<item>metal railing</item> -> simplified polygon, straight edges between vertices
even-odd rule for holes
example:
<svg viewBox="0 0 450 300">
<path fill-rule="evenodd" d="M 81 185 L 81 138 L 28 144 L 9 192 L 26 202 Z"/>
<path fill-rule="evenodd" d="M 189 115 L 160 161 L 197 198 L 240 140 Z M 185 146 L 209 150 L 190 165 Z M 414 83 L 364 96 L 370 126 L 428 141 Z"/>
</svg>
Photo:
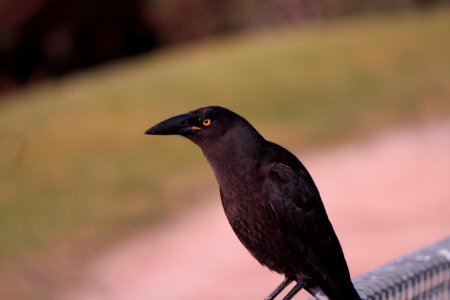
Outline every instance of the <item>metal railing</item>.
<svg viewBox="0 0 450 300">
<path fill-rule="evenodd" d="M 427 299 L 438 300 L 450 300 L 450 236 L 445 239 L 438 242 L 430 246 L 405 256 L 399 258 L 387 264 L 370 271 L 358 277 L 353 280 L 355 286 L 362 299 L 369 300 L 423 300 Z"/>
</svg>

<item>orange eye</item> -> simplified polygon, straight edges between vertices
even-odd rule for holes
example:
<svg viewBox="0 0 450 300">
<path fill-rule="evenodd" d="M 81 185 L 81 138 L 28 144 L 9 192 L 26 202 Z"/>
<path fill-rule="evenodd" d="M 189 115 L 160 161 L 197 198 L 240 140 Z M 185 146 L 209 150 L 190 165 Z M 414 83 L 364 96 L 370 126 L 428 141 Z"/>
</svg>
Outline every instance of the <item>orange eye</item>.
<svg viewBox="0 0 450 300">
<path fill-rule="evenodd" d="M 206 127 L 211 125 L 211 120 L 207 118 L 208 119 L 204 119 L 202 122 L 203 126 L 205 126 Z"/>
</svg>

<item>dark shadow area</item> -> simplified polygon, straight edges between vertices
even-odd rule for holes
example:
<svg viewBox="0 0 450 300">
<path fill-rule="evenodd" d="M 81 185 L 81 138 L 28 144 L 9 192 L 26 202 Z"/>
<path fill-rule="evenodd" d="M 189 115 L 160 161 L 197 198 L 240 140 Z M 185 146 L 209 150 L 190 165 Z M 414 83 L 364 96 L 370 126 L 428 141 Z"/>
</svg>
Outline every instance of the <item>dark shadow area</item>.
<svg viewBox="0 0 450 300">
<path fill-rule="evenodd" d="M 15 90 L 19 86 L 45 78 L 61 76 L 71 71 L 85 68 L 148 51 L 163 46 L 184 43 L 215 35 L 248 29 L 303 22 L 335 16 L 364 13 L 383 10 L 422 8 L 449 2 L 444 0 L 366 0 L 362 1 L 346 0 L 331 1 L 327 0 L 252 0 L 248 1 L 226 0 L 173 0 L 169 1 L 157 0 L 94 0 L 90 1 L 76 0 L 65 1 L 51 0 L 5 0 L 0 3 L 0 92 Z"/>
<path fill-rule="evenodd" d="M 147 24 L 143 14 L 143 2 L 139 0 L 117 0 L 113 1 L 101 0 L 86 1 L 82 0 L 61 1 L 55 0 L 48 0 L 30 1 L 8 1 L 1 7 L 3 16 L 1 19 L 2 25 L 0 80 L 0 86 L 4 89 L 30 82 L 43 78 L 63 75 L 73 70 L 86 68 L 122 57 L 138 54 L 154 48 L 158 45 L 153 28 Z"/>
</svg>

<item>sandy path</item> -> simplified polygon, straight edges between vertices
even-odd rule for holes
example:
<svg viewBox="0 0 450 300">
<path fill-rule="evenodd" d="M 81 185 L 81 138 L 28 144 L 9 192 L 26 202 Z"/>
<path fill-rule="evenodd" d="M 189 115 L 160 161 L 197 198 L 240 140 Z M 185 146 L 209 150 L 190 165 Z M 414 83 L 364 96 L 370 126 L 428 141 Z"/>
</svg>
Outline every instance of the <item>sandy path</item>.
<svg viewBox="0 0 450 300">
<path fill-rule="evenodd" d="M 450 234 L 450 120 L 411 129 L 398 130 L 355 143 L 324 151 L 300 156 L 312 174 L 320 190 L 328 212 L 343 246 L 352 274 L 357 275 L 401 255 L 433 242 Z M 61 296 L 67 300 L 140 300 L 146 299 L 181 300 L 262 299 L 283 277 L 262 267 L 252 259 L 233 234 L 223 214 L 218 196 L 214 195 L 204 206 L 171 222 L 165 227 L 135 235 L 102 253 L 91 263 L 86 271 L 84 283 Z M 297 299 L 307 299 L 304 293 Z"/>
</svg>

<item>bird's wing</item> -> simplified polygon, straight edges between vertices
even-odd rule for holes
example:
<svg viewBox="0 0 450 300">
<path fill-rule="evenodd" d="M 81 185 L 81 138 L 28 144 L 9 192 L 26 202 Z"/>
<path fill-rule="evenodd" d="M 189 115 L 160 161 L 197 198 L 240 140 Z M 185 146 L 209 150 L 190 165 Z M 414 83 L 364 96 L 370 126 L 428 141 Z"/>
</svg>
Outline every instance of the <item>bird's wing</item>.
<svg viewBox="0 0 450 300">
<path fill-rule="evenodd" d="M 325 291 L 332 294 L 338 294 L 338 287 L 348 285 L 349 277 L 348 270 L 341 247 L 325 211 L 318 191 L 311 177 L 303 166 L 296 171 L 284 163 L 271 163 L 265 170 L 264 185 L 267 195 L 267 205 L 272 215 L 292 244 L 304 259 L 307 267 L 312 269 L 314 280 L 319 281 L 318 285 Z"/>
<path fill-rule="evenodd" d="M 267 194 L 266 201 L 272 215 L 282 229 L 285 234 L 289 234 L 293 229 L 298 230 L 302 237 L 309 240 L 308 236 L 312 236 L 316 233 L 317 229 L 311 212 L 317 205 L 321 206 L 320 197 L 314 184 L 307 174 L 305 169 L 305 174 L 298 174 L 288 166 L 282 163 L 272 163 L 264 169 L 264 188 Z"/>
</svg>

